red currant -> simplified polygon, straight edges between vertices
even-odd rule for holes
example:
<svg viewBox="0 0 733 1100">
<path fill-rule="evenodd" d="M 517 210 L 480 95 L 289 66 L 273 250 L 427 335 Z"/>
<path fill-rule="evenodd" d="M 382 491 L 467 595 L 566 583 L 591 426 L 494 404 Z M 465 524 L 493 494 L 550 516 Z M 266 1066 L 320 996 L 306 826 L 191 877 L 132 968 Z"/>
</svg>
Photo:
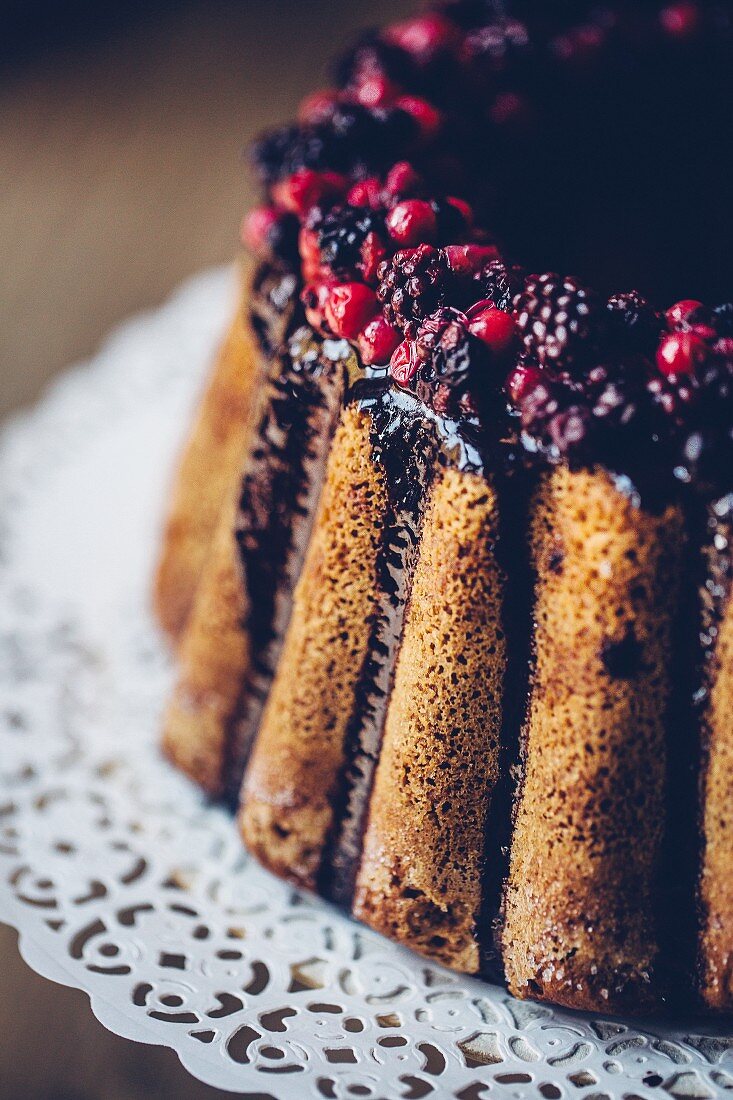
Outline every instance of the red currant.
<svg viewBox="0 0 733 1100">
<path fill-rule="evenodd" d="M 387 229 L 391 237 L 403 246 L 415 246 L 421 243 L 429 243 L 434 241 L 437 235 L 437 217 L 432 205 L 424 200 L 410 199 L 401 202 L 394 206 L 387 215 L 386 222 Z"/>
<path fill-rule="evenodd" d="M 700 317 L 705 308 L 702 302 L 692 299 L 684 299 L 677 302 L 666 311 L 666 318 L 669 328 L 673 330 L 678 330 L 689 326 L 695 323 L 696 318 Z"/>
<path fill-rule="evenodd" d="M 390 360 L 390 374 L 400 385 L 407 385 L 417 370 L 419 365 L 414 343 L 405 339 L 394 351 Z"/>
<path fill-rule="evenodd" d="M 473 306 L 468 312 L 469 332 L 487 345 L 498 357 L 506 354 L 513 344 L 516 332 L 516 328 L 513 316 L 499 309 L 491 301 L 482 301 Z"/>
<path fill-rule="evenodd" d="M 382 316 L 378 315 L 370 320 L 358 337 L 358 345 L 363 362 L 368 365 L 385 365 L 389 363 L 392 355 L 402 338 L 402 334 L 396 329 L 388 324 Z"/>
<path fill-rule="evenodd" d="M 351 282 L 332 286 L 325 305 L 325 313 L 326 319 L 332 330 L 337 336 L 349 339 L 355 339 L 368 322 L 380 309 L 375 293 L 363 283 Z"/>
<path fill-rule="evenodd" d="M 519 364 L 512 370 L 507 378 L 505 385 L 506 390 L 511 400 L 515 406 L 519 406 L 525 398 L 542 379 L 540 370 L 535 367 Z"/>
<path fill-rule="evenodd" d="M 286 209 L 301 216 L 307 213 L 311 208 L 324 200 L 338 198 L 346 191 L 348 183 L 345 177 L 337 173 L 328 171 L 318 172 L 311 169 L 301 169 L 274 185 L 272 191 L 274 199 Z"/>
<path fill-rule="evenodd" d="M 693 374 L 697 365 L 703 361 L 708 351 L 706 341 L 694 332 L 687 331 L 668 334 L 662 339 L 657 352 L 657 365 L 660 372 L 666 375 Z"/>
</svg>

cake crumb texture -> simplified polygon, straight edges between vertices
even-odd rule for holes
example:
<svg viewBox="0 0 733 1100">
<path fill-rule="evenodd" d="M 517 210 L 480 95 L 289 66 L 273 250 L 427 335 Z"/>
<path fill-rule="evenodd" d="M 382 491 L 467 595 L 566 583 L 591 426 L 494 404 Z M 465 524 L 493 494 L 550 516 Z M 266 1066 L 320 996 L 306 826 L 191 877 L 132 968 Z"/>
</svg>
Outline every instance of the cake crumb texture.
<svg viewBox="0 0 733 1100">
<path fill-rule="evenodd" d="M 506 660 L 501 614 L 504 577 L 495 557 L 498 521 L 495 491 L 482 476 L 447 468 L 435 483 L 425 517 L 372 798 L 353 913 L 377 930 L 449 966 L 472 973 L 479 970 L 478 918 L 482 901 L 482 866 L 485 856 L 486 817 L 497 778 L 502 709 L 501 696 Z"/>
<path fill-rule="evenodd" d="M 374 462 L 370 416 L 351 405 L 345 409 L 334 439 L 317 517 L 300 580 L 295 591 L 292 614 L 276 676 L 243 785 L 240 822 L 246 844 L 265 866 L 301 885 L 314 890 L 325 844 L 333 823 L 333 805 L 344 760 L 346 734 L 370 640 L 371 624 L 378 605 L 378 562 L 388 504 L 384 470 Z"/>
<path fill-rule="evenodd" d="M 640 510 L 618 491 L 606 473 L 560 469 L 544 477 L 536 498 L 531 527 L 531 552 L 537 577 L 534 671 L 523 749 L 524 773 L 518 801 L 506 890 L 502 942 L 507 979 L 511 992 L 583 1009 L 607 1005 L 609 1011 L 652 1006 L 661 994 L 656 962 L 655 902 L 666 784 L 665 715 L 668 699 L 671 634 L 679 587 L 684 527 L 680 509 L 670 505 L 659 516 Z"/>
<path fill-rule="evenodd" d="M 704 846 L 700 890 L 703 914 L 703 922 L 700 951 L 702 996 L 708 1007 L 719 1010 L 733 1011 L 733 724 L 733 608 L 729 599 L 720 625 L 710 692 L 710 699 L 706 722 L 708 741 L 704 788 L 703 833 Z"/>
<path fill-rule="evenodd" d="M 161 625 L 173 643 L 179 642 L 194 603 L 197 588 L 224 502 L 241 476 L 242 457 L 250 429 L 249 413 L 261 374 L 261 358 L 254 353 L 242 306 L 237 312 L 217 359 L 181 458 L 172 493 L 154 583 L 153 598 L 155 611 Z"/>
</svg>

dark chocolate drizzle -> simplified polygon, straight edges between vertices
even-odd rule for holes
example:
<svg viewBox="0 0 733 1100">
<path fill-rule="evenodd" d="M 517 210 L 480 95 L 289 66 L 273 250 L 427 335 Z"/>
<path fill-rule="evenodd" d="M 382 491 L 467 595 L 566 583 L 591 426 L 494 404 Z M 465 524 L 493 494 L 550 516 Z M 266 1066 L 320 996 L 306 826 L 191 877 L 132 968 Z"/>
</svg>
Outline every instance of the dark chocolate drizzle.
<svg viewBox="0 0 733 1100">
<path fill-rule="evenodd" d="M 269 374 L 261 396 L 261 412 L 242 485 L 236 530 L 248 607 L 245 627 L 249 634 L 253 654 L 251 664 L 230 729 L 224 771 L 226 785 L 232 799 L 236 799 L 246 761 L 256 733 L 273 678 L 291 612 L 293 590 L 301 570 L 324 477 L 329 448 L 341 410 L 351 349 L 343 342 L 315 340 L 307 327 L 300 325 L 271 360 Z"/>
</svg>

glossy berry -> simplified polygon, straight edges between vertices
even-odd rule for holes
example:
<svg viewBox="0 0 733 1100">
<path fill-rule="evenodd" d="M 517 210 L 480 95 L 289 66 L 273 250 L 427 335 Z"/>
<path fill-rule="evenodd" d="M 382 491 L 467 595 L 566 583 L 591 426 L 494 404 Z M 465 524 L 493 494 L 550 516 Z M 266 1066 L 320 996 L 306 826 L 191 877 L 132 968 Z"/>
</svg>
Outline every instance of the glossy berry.
<svg viewBox="0 0 733 1100">
<path fill-rule="evenodd" d="M 362 249 L 369 236 L 375 241 L 379 239 L 376 230 L 383 227 L 383 218 L 369 208 L 344 206 L 336 206 L 320 218 L 317 230 L 317 236 L 320 253 L 320 262 L 336 275 L 342 278 L 353 278 L 358 275 L 362 256 Z"/>
<path fill-rule="evenodd" d="M 388 364 L 393 353 L 402 340 L 402 333 L 397 329 L 389 325 L 383 317 L 377 316 L 369 321 L 358 337 L 358 345 L 362 361 L 366 364 L 382 366 Z"/>
<path fill-rule="evenodd" d="M 408 161 L 398 161 L 391 168 L 387 174 L 384 186 L 384 195 L 389 205 L 389 199 L 394 200 L 412 197 L 419 195 L 424 191 L 425 185 L 423 178 Z"/>
<path fill-rule="evenodd" d="M 419 245 L 424 242 L 431 243 L 436 239 L 437 231 L 437 216 L 432 204 L 424 200 L 410 199 L 398 203 L 389 212 L 386 219 L 386 227 L 391 237 L 399 244 L 406 247 Z"/>
<path fill-rule="evenodd" d="M 365 282 L 370 285 L 376 286 L 379 281 L 378 275 L 379 269 L 387 254 L 384 242 L 379 234 L 373 231 L 367 234 L 361 246 L 359 260 L 357 265 Z"/>
<path fill-rule="evenodd" d="M 379 283 L 377 293 L 385 318 L 389 324 L 402 329 L 406 335 L 414 335 L 415 324 L 432 313 L 444 302 L 448 280 L 448 266 L 444 252 L 426 243 L 416 248 L 397 251 L 391 259 L 383 262 L 378 269 Z"/>
<path fill-rule="evenodd" d="M 518 364 L 508 375 L 505 385 L 506 390 L 513 404 L 519 407 L 532 389 L 542 381 L 542 373 L 538 368 L 524 364 Z"/>
<path fill-rule="evenodd" d="M 405 339 L 394 351 L 391 357 L 389 371 L 390 375 L 401 385 L 407 385 L 416 373 L 419 365 L 414 342 Z"/>
<path fill-rule="evenodd" d="M 437 54 L 455 48 L 460 42 L 460 34 L 454 23 L 437 13 L 420 16 L 394 25 L 384 33 L 390 42 L 404 50 L 420 65 L 428 64 Z"/>
<path fill-rule="evenodd" d="M 513 316 L 497 308 L 492 302 L 485 300 L 471 307 L 467 314 L 469 332 L 488 346 L 495 356 L 500 357 L 505 356 L 509 351 L 514 343 L 516 335 L 516 326 Z"/>
<path fill-rule="evenodd" d="M 394 101 L 400 90 L 398 86 L 385 75 L 378 72 L 372 72 L 364 75 L 355 86 L 354 93 L 356 99 L 361 105 L 371 108 L 381 107 Z"/>
<path fill-rule="evenodd" d="M 320 172 L 305 168 L 297 171 L 290 176 L 274 185 L 272 190 L 273 196 L 278 204 L 295 214 L 304 215 L 312 208 L 323 202 L 333 202 L 344 193 L 348 185 L 344 176 L 330 171 Z"/>
<path fill-rule="evenodd" d="M 242 222 L 241 233 L 242 240 L 246 247 L 258 255 L 267 255 L 269 251 L 269 235 L 282 214 L 276 208 L 269 206 L 259 206 L 249 211 Z"/>
<path fill-rule="evenodd" d="M 329 330 L 325 315 L 326 304 L 329 297 L 332 284 L 328 281 L 319 282 L 306 284 L 301 293 L 301 301 L 304 307 L 306 318 L 310 326 L 322 333 L 327 333 Z"/>
<path fill-rule="evenodd" d="M 425 99 L 415 96 L 402 96 L 396 100 L 395 105 L 398 109 L 405 111 L 415 122 L 420 139 L 424 142 L 430 141 L 441 129 L 442 117 L 439 111 Z"/>
<path fill-rule="evenodd" d="M 325 306 L 325 317 L 333 333 L 338 336 L 349 339 L 355 339 L 373 316 L 377 313 L 379 306 L 374 292 L 364 284 L 355 282 L 332 285 Z"/>
<path fill-rule="evenodd" d="M 612 296 L 607 303 L 608 336 L 611 346 L 616 350 L 636 352 L 653 359 L 664 323 L 664 319 L 639 292 L 633 291 Z"/>
<path fill-rule="evenodd" d="M 662 339 L 657 352 L 657 366 L 661 373 L 665 375 L 693 374 L 698 366 L 703 362 L 708 352 L 708 345 L 703 337 L 692 331 L 670 333 Z"/>
<path fill-rule="evenodd" d="M 574 277 L 546 273 L 540 276 L 531 276 L 526 282 L 524 290 L 514 301 L 519 332 L 527 354 L 542 366 L 553 366 L 562 370 L 570 370 L 579 360 L 591 357 L 596 348 L 602 316 L 600 305 L 594 293 L 580 284 Z"/>
<path fill-rule="evenodd" d="M 327 123 L 332 116 L 335 104 L 338 100 L 338 94 L 329 88 L 311 93 L 302 100 L 298 110 L 298 120 L 303 124 L 312 126 Z"/>
<path fill-rule="evenodd" d="M 476 275 L 484 266 L 497 258 L 499 250 L 493 245 L 461 244 L 459 245 L 447 245 L 444 249 L 450 270 L 457 275 L 466 276 Z"/>
<path fill-rule="evenodd" d="M 672 330 L 681 330 L 701 321 L 706 318 L 706 309 L 702 302 L 692 299 L 685 299 L 677 302 L 668 309 L 665 314 L 668 326 Z"/>
<path fill-rule="evenodd" d="M 350 206 L 376 208 L 380 205 L 382 186 L 378 177 L 369 177 L 352 185 L 346 196 L 346 203 Z"/>
<path fill-rule="evenodd" d="M 508 265 L 498 258 L 491 258 L 481 266 L 474 276 L 483 297 L 492 302 L 498 309 L 508 312 L 512 311 L 514 298 L 521 293 L 525 283 L 526 273 L 522 268 L 516 265 Z"/>
</svg>

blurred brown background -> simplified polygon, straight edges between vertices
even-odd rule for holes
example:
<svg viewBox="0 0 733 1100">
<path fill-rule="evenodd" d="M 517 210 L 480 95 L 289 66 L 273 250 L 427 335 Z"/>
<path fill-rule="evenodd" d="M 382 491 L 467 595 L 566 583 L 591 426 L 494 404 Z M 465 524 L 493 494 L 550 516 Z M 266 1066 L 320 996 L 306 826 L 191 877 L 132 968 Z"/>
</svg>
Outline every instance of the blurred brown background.
<svg viewBox="0 0 733 1100">
<path fill-rule="evenodd" d="M 240 153 L 258 130 L 293 116 L 299 97 L 325 82 L 329 57 L 360 27 L 398 16 L 414 6 L 406 0 L 207 0 L 173 3 L 58 0 L 44 5 L 35 0 L 0 1 L 0 416 L 34 399 L 51 376 L 75 359 L 92 353 L 107 330 L 132 311 L 160 303 L 179 281 L 208 264 L 226 261 L 234 254 L 242 211 L 253 196 Z M 193 1100 L 226 1095 L 192 1081 L 169 1051 L 135 1045 L 107 1034 L 94 1018 L 83 994 L 56 987 L 32 974 L 18 956 L 13 933 L 0 925 L 0 1100 Z"/>
</svg>

